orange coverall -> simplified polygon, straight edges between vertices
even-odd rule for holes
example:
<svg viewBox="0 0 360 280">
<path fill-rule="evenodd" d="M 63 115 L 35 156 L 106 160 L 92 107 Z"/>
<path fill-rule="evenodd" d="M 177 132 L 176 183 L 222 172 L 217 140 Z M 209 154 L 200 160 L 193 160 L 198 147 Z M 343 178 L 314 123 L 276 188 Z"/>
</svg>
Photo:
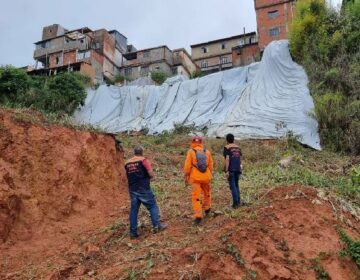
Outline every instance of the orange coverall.
<svg viewBox="0 0 360 280">
<path fill-rule="evenodd" d="M 213 160 L 210 152 L 206 149 L 207 163 L 208 168 L 207 168 L 206 172 L 202 173 L 195 167 L 197 163 L 196 158 L 196 152 L 192 149 L 203 151 L 203 145 L 199 143 L 192 143 L 189 150 L 188 150 L 184 166 L 185 179 L 192 187 L 192 202 L 194 214 L 194 218 L 202 218 L 203 214 L 203 210 L 205 211 L 211 208 L 211 195 L 210 182 L 212 178 L 213 168 Z M 200 201 L 201 193 L 203 193 L 203 203 Z"/>
</svg>

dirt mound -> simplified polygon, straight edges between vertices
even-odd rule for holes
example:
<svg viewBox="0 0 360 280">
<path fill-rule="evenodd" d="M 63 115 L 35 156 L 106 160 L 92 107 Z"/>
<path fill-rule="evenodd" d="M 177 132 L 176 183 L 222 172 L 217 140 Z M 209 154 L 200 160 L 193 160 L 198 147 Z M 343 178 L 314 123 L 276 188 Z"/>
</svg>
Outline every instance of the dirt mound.
<svg viewBox="0 0 360 280">
<path fill-rule="evenodd" d="M 73 238 L 81 233 L 93 230 L 106 224 L 110 215 L 126 201 L 125 179 L 122 173 L 123 155 L 116 151 L 112 137 L 88 132 L 81 132 L 61 127 L 49 127 L 37 125 L 25 120 L 14 111 L 0 110 L 0 235 L 1 251 L 5 250 L 11 255 L 18 255 L 20 250 L 25 254 L 47 253 L 69 245 Z"/>
</svg>

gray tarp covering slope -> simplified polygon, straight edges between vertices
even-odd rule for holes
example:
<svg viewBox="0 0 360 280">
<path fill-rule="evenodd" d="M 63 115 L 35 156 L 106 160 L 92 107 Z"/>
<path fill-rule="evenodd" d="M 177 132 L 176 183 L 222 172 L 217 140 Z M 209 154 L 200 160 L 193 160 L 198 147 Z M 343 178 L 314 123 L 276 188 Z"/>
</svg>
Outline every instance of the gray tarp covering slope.
<svg viewBox="0 0 360 280">
<path fill-rule="evenodd" d="M 193 80 L 186 80 L 182 77 L 175 77 L 170 79 L 161 86 L 133 86 L 115 87 L 101 86 L 96 90 L 89 90 L 84 106 L 75 113 L 75 118 L 78 122 L 98 125 L 109 132 L 137 131 L 147 128 L 151 134 L 173 129 L 175 124 L 194 125 L 201 128 L 208 127 L 208 136 L 223 136 L 231 132 L 238 138 L 262 139 L 283 137 L 288 131 L 292 131 L 294 135 L 299 137 L 300 142 L 316 149 L 320 149 L 317 121 L 312 116 L 314 105 L 307 86 L 308 80 L 303 68 L 292 61 L 288 48 L 288 40 L 274 41 L 266 48 L 261 62 L 209 75 Z"/>
</svg>

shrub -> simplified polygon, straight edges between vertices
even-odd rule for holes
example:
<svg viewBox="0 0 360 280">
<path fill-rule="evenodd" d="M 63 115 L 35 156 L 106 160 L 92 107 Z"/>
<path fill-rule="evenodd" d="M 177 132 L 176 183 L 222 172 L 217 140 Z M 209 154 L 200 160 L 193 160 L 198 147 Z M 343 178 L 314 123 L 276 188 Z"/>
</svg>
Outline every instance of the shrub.
<svg viewBox="0 0 360 280">
<path fill-rule="evenodd" d="M 119 74 L 120 75 L 116 75 L 114 79 L 114 82 L 117 83 L 125 83 L 123 82 L 131 80 L 127 77 Z"/>
<path fill-rule="evenodd" d="M 161 71 L 154 71 L 152 72 L 151 73 L 151 79 L 155 82 L 160 85 L 164 83 L 164 82 L 168 77 L 168 76 L 165 72 Z"/>
<path fill-rule="evenodd" d="M 29 90 L 31 82 L 30 79 L 24 70 L 17 69 L 11 66 L 0 67 L 0 103 L 4 104 L 11 103 L 9 104 L 19 103 L 23 99 L 23 95 Z"/>
<path fill-rule="evenodd" d="M 86 92 L 84 86 L 79 78 L 75 75 L 71 73 L 60 73 L 49 80 L 45 87 L 45 91 L 41 97 L 39 103 L 42 105 L 39 107 L 47 112 L 56 112 L 63 113 L 72 114 L 79 105 L 83 105 L 86 97 Z"/>
<path fill-rule="evenodd" d="M 196 130 L 196 128 L 194 124 L 190 125 L 185 125 L 181 123 L 175 123 L 174 125 L 173 134 L 181 134 L 186 135 Z"/>
<path fill-rule="evenodd" d="M 91 79 L 78 73 L 60 73 L 55 76 L 50 77 L 40 76 L 28 76 L 25 71 L 10 66 L 0 67 L 0 103 L 13 107 L 22 107 L 33 108 L 47 113 L 72 114 L 79 105 L 83 105 L 86 96 L 85 86 L 91 85 Z"/>
<path fill-rule="evenodd" d="M 295 61 L 303 65 L 309 77 L 309 87 L 315 101 L 316 116 L 319 123 L 320 135 L 322 143 L 326 148 L 336 151 L 350 152 L 356 154 L 360 154 L 360 145 L 357 140 L 360 134 L 360 108 L 358 100 L 360 96 L 360 32 L 358 27 L 360 23 L 360 1 L 358 0 L 344 2 L 341 14 L 327 8 L 324 0 L 298 0 L 296 6 L 296 14 L 292 24 L 290 35 L 290 49 Z"/>
</svg>

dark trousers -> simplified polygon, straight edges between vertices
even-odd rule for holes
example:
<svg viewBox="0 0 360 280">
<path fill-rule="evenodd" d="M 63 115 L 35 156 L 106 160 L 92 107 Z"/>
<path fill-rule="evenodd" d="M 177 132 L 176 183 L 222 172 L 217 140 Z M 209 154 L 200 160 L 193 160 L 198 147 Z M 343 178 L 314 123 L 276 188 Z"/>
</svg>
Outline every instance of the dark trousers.
<svg viewBox="0 0 360 280">
<path fill-rule="evenodd" d="M 149 191 L 144 191 L 138 192 L 130 191 L 131 207 L 129 220 L 130 218 L 130 235 L 136 235 L 137 233 L 138 221 L 138 215 L 139 209 L 142 203 L 147 208 L 150 213 L 151 219 L 154 228 L 155 227 L 156 228 L 160 226 L 159 215 L 159 209 L 157 205 L 155 197 L 152 191 L 148 190 Z"/>
<path fill-rule="evenodd" d="M 239 184 L 240 172 L 229 172 L 228 183 L 229 181 L 229 186 L 231 191 L 233 202 L 233 206 L 235 206 L 235 207 L 240 205 L 240 191 Z"/>
</svg>

